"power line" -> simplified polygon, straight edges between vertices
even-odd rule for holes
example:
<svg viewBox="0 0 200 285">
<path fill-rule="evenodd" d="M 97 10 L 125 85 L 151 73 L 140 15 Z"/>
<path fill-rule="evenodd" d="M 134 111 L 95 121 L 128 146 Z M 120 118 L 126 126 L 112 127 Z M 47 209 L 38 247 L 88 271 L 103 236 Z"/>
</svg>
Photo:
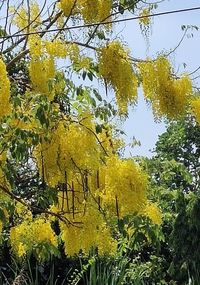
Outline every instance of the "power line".
<svg viewBox="0 0 200 285">
<path fill-rule="evenodd" d="M 166 15 L 180 13 L 198 10 L 200 10 L 200 6 L 198 7 L 186 8 L 184 9 L 174 10 L 162 12 L 158 12 L 158 13 L 140 16 L 131 17 L 127 18 L 109 21 L 93 23 L 94 24 L 86 24 L 74 26 L 65 27 L 61 28 L 50 29 L 45 31 L 44 30 L 40 31 L 31 32 L 18 34 L 16 33 L 12 35 L 5 36 L 1 36 L 0 38 L 3 39 L 7 39 L 15 37 L 27 36 L 36 34 L 40 34 L 53 32 L 57 32 L 61 31 L 78 29 L 83 28 L 95 27 L 97 26 L 110 24 L 114 23 L 118 23 L 130 21 L 140 19 L 149 18 L 153 17 Z"/>
</svg>

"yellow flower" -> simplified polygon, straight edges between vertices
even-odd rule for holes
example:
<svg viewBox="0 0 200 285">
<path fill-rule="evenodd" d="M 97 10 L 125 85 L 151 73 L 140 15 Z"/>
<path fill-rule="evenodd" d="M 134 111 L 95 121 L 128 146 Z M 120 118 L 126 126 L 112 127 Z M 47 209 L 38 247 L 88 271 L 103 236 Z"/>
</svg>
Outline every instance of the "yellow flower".
<svg viewBox="0 0 200 285">
<path fill-rule="evenodd" d="M 187 108 L 188 104 L 192 91 L 192 86 L 191 81 L 187 75 L 183 75 L 180 79 L 173 79 L 171 72 L 171 67 L 169 61 L 164 57 L 160 57 L 154 61 L 147 60 L 147 62 L 143 62 L 138 65 L 141 75 L 144 95 L 152 104 L 153 111 L 156 118 L 161 118 L 159 117 L 165 116 L 170 119 L 178 118 L 178 117 L 182 116 Z"/>
<path fill-rule="evenodd" d="M 112 1 L 110 0 L 75 0 L 77 1 L 71 0 L 61 0 L 60 3 L 60 7 L 63 11 L 65 16 L 68 17 L 77 13 L 81 14 L 85 23 L 98 22 L 105 20 L 103 19 L 108 19 L 111 14 L 112 5 Z"/>
<path fill-rule="evenodd" d="M 44 42 L 44 46 L 45 46 L 47 52 L 50 56 L 62 58 L 66 58 L 67 54 L 68 56 L 67 45 L 65 43 L 59 40 L 55 40 L 52 42 L 48 41 Z"/>
<path fill-rule="evenodd" d="M 136 76 L 133 70 L 132 65 L 129 58 L 129 52 L 123 48 L 120 42 L 114 41 L 99 50 L 98 57 L 99 55 L 99 74 L 103 77 L 107 84 L 111 85 L 115 91 L 116 95 L 117 103 L 121 114 L 127 114 L 128 103 L 135 103 L 137 98 L 137 85 L 138 85 Z"/>
<path fill-rule="evenodd" d="M 57 127 L 53 131 L 52 136 L 48 142 L 45 141 L 35 149 L 34 154 L 36 158 L 39 168 L 40 174 L 45 176 L 44 178 L 53 188 L 60 182 L 65 182 L 65 172 L 67 172 L 68 176 L 76 172 L 80 169 L 87 172 L 93 171 L 98 168 L 99 161 L 100 147 L 98 143 L 94 134 L 95 130 L 95 127 L 92 121 L 90 114 L 82 114 L 81 125 L 77 122 L 69 124 L 68 122 L 60 121 Z"/>
<path fill-rule="evenodd" d="M 18 256 L 21 257 L 23 257 L 26 253 L 27 250 L 26 249 L 23 243 L 21 242 L 20 241 L 18 248 L 17 253 L 18 251 Z"/>
<path fill-rule="evenodd" d="M 54 59 L 51 57 L 47 57 L 49 58 L 41 59 L 36 59 L 34 58 L 30 61 L 29 70 L 30 77 L 34 90 L 37 92 L 48 95 L 49 100 L 53 100 L 51 91 L 49 87 L 49 80 L 53 79 L 55 75 L 55 68 Z"/>
<path fill-rule="evenodd" d="M 7 74 L 6 67 L 6 66 L 2 59 L 0 57 L 0 117 L 4 116 L 9 114 L 11 110 L 10 97 L 10 82 Z"/>
<path fill-rule="evenodd" d="M 76 10 L 76 2 L 77 2 L 79 1 L 71 0 L 61 0 L 60 3 L 60 7 L 63 11 L 65 16 L 68 17 L 69 17 L 69 16 L 74 14 Z"/>
<path fill-rule="evenodd" d="M 115 253 L 117 248 L 117 244 L 112 237 L 110 230 L 107 226 L 103 218 L 102 213 L 97 209 L 97 205 L 93 205 L 95 204 L 87 201 L 87 207 L 85 213 L 77 217 L 76 216 L 76 220 L 80 222 L 80 224 L 71 225 L 67 225 L 60 221 L 61 235 L 62 239 L 65 245 L 65 253 L 70 256 L 77 254 L 82 250 L 84 254 L 88 254 L 92 248 L 98 247 L 98 251 L 100 255 L 109 254 L 111 255 Z M 72 221 L 72 214 L 71 219 Z"/>
<path fill-rule="evenodd" d="M 162 214 L 158 207 L 156 203 L 152 203 L 148 202 L 145 207 L 143 211 L 143 214 L 151 219 L 154 224 L 160 225 L 162 222 Z"/>
<path fill-rule="evenodd" d="M 43 44 L 41 38 L 38 34 L 33 34 L 35 35 L 30 35 L 28 39 L 28 43 L 31 57 L 34 58 L 40 58 L 41 54 L 42 56 L 43 48 Z"/>
<path fill-rule="evenodd" d="M 25 27 L 27 31 L 35 31 L 37 26 L 41 23 L 40 10 L 40 8 L 37 2 L 35 1 L 31 1 L 30 4 L 30 16 L 27 8 L 22 5 L 21 4 L 17 11 L 15 7 L 12 7 L 12 9 L 14 13 L 15 16 L 14 17 L 13 22 L 17 27 L 21 29 L 25 29 Z"/>
<path fill-rule="evenodd" d="M 151 12 L 150 8 L 146 8 L 144 9 L 140 12 L 139 17 L 141 17 L 139 20 L 140 25 L 149 26 L 151 21 L 150 17 L 148 17 L 150 14 L 150 10 Z"/>
<path fill-rule="evenodd" d="M 147 177 L 138 166 L 133 161 L 129 160 L 121 160 L 116 156 L 109 157 L 106 163 L 107 165 L 102 167 L 100 170 L 102 176 L 101 170 L 103 173 L 105 178 L 104 179 L 105 186 L 101 190 L 100 195 L 105 208 L 108 204 L 110 211 L 115 214 L 115 216 L 119 215 L 120 218 L 130 214 L 138 212 L 142 208 L 146 201 L 146 197 Z"/>
<path fill-rule="evenodd" d="M 39 259 L 44 257 L 40 254 L 44 251 L 49 250 L 42 246 L 45 243 L 49 244 L 49 246 L 57 247 L 58 245 L 57 238 L 51 227 L 51 226 L 50 222 L 41 217 L 38 217 L 31 221 L 29 220 L 24 220 L 22 223 L 11 228 L 10 233 L 10 240 L 12 248 L 15 254 L 16 254 L 20 257 L 35 250 L 37 251 Z"/>
</svg>

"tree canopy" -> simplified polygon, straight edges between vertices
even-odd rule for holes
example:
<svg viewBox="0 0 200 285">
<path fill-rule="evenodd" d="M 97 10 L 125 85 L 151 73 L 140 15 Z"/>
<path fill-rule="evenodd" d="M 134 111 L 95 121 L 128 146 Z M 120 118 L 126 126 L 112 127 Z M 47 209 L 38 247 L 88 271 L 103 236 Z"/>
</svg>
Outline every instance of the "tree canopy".
<svg viewBox="0 0 200 285">
<path fill-rule="evenodd" d="M 145 99 L 152 108 L 155 119 L 177 120 L 184 117 L 186 113 L 192 113 L 200 123 L 200 100 L 187 73 L 177 75 L 166 55 L 162 54 L 155 58 L 138 59 L 134 57 L 126 45 L 112 33 L 116 20 L 123 15 L 138 14 L 141 27 L 147 27 L 150 23 L 149 15 L 156 8 L 156 4 L 149 4 L 144 1 L 128 0 L 86 0 L 28 1 L 1 1 L 0 10 L 5 16 L 1 21 L 0 40 L 1 55 L 0 60 L 0 138 L 0 224 L 2 241 L 9 240 L 12 252 L 20 258 L 32 253 L 40 260 L 48 259 L 52 255 L 59 255 L 59 247 L 63 242 L 66 255 L 72 256 L 81 252 L 87 254 L 93 248 L 98 248 L 99 255 L 115 253 L 117 246 L 117 226 L 120 220 L 131 215 L 139 215 L 148 217 L 156 224 L 161 224 L 161 213 L 156 203 L 148 199 L 148 176 L 135 159 L 124 159 L 121 155 L 124 143 L 119 130 L 112 121 L 112 117 L 125 118 L 128 114 L 128 106 L 137 104 L 137 87 L 142 86 Z"/>
</svg>

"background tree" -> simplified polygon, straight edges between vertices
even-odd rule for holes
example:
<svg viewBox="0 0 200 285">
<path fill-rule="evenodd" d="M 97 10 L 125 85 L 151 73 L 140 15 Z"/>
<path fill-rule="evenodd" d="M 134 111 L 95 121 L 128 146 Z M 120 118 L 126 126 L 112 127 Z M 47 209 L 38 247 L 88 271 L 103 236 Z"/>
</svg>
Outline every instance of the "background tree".
<svg viewBox="0 0 200 285">
<path fill-rule="evenodd" d="M 198 216 L 199 206 L 199 181 L 198 177 L 199 159 L 199 148 L 198 143 L 199 127 L 193 116 L 187 115 L 185 119 L 169 123 L 166 132 L 160 136 L 155 149 L 155 155 L 150 159 L 144 159 L 142 163 L 143 166 L 151 178 L 150 188 L 154 190 L 150 192 L 152 196 L 151 199 L 156 199 L 162 209 L 163 217 L 162 230 L 164 237 L 164 241 L 161 246 L 159 253 L 161 259 L 161 263 L 163 267 L 162 272 L 168 272 L 164 279 L 169 282 L 170 280 L 182 284 L 188 284 L 189 280 L 194 284 L 198 284 L 199 276 L 199 247 L 197 239 L 199 228 Z"/>
<path fill-rule="evenodd" d="M 168 127 L 166 132 L 160 136 L 159 140 L 156 145 L 156 149 L 155 150 L 160 159 L 165 160 L 175 160 L 176 162 L 181 163 L 185 166 L 191 176 L 191 181 L 189 185 L 185 184 L 183 187 L 184 191 L 197 191 L 199 188 L 199 130 L 199 126 L 194 117 L 189 115 L 183 120 L 176 122 L 172 122 Z M 183 182 L 184 179 L 180 177 L 180 180 Z"/>
</svg>

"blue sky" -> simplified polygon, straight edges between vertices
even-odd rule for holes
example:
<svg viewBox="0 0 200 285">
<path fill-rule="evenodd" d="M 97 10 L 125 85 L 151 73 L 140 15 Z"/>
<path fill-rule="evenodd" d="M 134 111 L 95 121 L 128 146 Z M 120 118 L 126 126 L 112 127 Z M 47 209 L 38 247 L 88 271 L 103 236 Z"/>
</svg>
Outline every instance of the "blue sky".
<svg viewBox="0 0 200 285">
<path fill-rule="evenodd" d="M 162 51 L 168 51 L 176 46 L 182 36 L 183 32 L 181 29 L 181 25 L 195 25 L 200 27 L 200 10 L 195 11 L 155 17 L 152 24 L 152 33 L 149 38 L 149 47 L 145 41 L 145 40 L 140 31 L 139 26 L 137 21 L 132 21 L 119 25 L 116 31 L 121 30 L 123 31 L 123 37 L 129 45 L 133 56 L 135 57 L 144 58 L 147 56 L 155 56 Z M 126 155 L 136 155 L 151 156 L 152 154 L 149 150 L 154 148 L 156 140 L 158 139 L 158 135 L 165 131 L 165 127 L 164 123 L 154 123 L 153 116 L 151 110 L 146 105 L 142 97 L 142 92 L 140 89 L 139 94 L 139 102 L 137 107 L 130 111 L 129 119 L 124 123 L 124 129 L 127 135 L 127 142 L 133 136 L 141 142 L 141 146 L 126 150 Z M 190 36 L 186 37 L 184 41 L 178 49 L 172 54 L 170 58 L 176 71 L 177 70 L 184 72 L 183 63 L 187 64 L 186 71 L 190 72 L 197 68 L 200 64 L 199 59 L 200 37 L 200 31 L 198 32 L 193 31 L 194 33 L 193 37 Z M 200 0 L 167 0 L 160 4 L 156 12 L 187 8 L 198 6 L 200 5 Z"/>
</svg>

